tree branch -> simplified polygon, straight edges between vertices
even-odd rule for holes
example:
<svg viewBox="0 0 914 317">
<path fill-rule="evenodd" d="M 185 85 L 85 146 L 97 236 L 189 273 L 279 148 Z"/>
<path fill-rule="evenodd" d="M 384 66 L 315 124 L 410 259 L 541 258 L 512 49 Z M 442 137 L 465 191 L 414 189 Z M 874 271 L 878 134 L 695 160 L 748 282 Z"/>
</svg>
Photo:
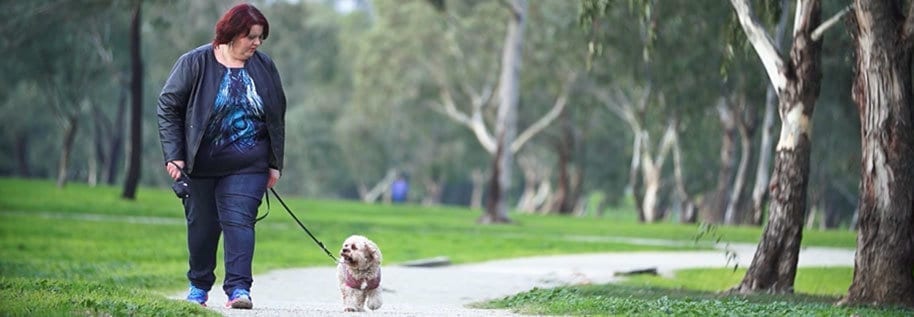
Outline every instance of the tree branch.
<svg viewBox="0 0 914 317">
<path fill-rule="evenodd" d="M 608 109 L 618 117 L 628 123 L 632 130 L 636 133 L 640 129 L 640 125 L 635 117 L 633 108 L 629 102 L 626 102 L 624 96 L 618 96 L 623 94 L 620 89 L 616 89 L 617 91 L 615 100 L 614 102 L 608 93 L 594 87 L 590 87 L 589 91 L 598 99 L 603 102 Z"/>
<path fill-rule="evenodd" d="M 731 0 L 731 3 L 736 11 L 740 22 L 750 42 L 756 51 L 764 66 L 772 85 L 779 94 L 783 92 L 786 87 L 787 78 L 781 71 L 784 67 L 785 63 L 783 59 L 775 48 L 774 41 L 764 29 L 758 19 L 753 12 L 748 0 Z"/>
<path fill-rule="evenodd" d="M 550 111 L 529 127 L 514 140 L 511 145 L 510 150 L 515 153 L 530 139 L 538 133 L 545 129 L 553 121 L 561 114 L 567 102 L 567 97 L 577 76 L 573 71 L 564 82 L 563 87 L 552 108 Z"/>
<path fill-rule="evenodd" d="M 662 167 L 666 157 L 676 139 L 676 132 L 677 120 L 671 119 L 666 128 L 664 134 L 662 138 L 659 147 L 659 153 L 654 161 L 658 169 Z"/>
<path fill-rule="evenodd" d="M 840 19 L 852 9 L 852 5 L 849 5 L 824 22 L 812 32 L 811 37 L 813 41 L 819 41 L 819 40 L 824 32 L 839 21 Z M 908 22 L 912 21 L 909 17 Z"/>
<path fill-rule="evenodd" d="M 454 121 L 467 127 L 472 130 L 483 148 L 491 154 L 496 152 L 496 144 L 494 138 L 488 130 L 484 122 L 481 111 L 481 105 L 474 102 L 472 114 L 468 115 L 457 108 L 456 103 L 452 95 L 451 90 L 441 74 L 428 64 L 426 64 L 439 87 L 439 96 L 441 100 L 441 112 Z"/>
</svg>

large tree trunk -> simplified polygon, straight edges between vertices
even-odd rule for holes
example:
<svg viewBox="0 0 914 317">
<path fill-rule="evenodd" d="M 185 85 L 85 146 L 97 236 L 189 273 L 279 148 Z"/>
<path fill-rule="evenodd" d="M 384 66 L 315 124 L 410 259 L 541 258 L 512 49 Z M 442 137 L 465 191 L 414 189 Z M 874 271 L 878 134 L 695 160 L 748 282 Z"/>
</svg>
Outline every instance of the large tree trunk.
<svg viewBox="0 0 914 317">
<path fill-rule="evenodd" d="M 914 307 L 914 205 L 914 113 L 912 109 L 912 61 L 911 48 L 914 29 L 914 6 L 908 12 L 907 22 L 901 14 L 903 1 L 875 1 L 855 0 L 855 11 L 851 17 L 852 33 L 856 43 L 856 76 L 853 88 L 853 98 L 860 112 L 862 149 L 858 239 L 853 280 L 843 303 L 864 304 L 894 304 Z"/>
<path fill-rule="evenodd" d="M 498 123 L 495 130 L 498 148 L 494 157 L 495 162 L 491 180 L 489 201 L 485 213 L 476 221 L 480 223 L 509 223 L 507 198 L 511 187 L 512 172 L 514 156 L 512 148 L 516 135 L 517 125 L 517 111 L 519 95 L 519 77 L 520 73 L 524 30 L 526 20 L 527 4 L 526 0 L 513 0 L 509 5 L 510 16 L 501 63 L 502 71 L 500 78 L 500 103 L 497 116 Z"/>
<path fill-rule="evenodd" d="M 138 0 L 135 5 L 134 12 L 131 24 L 130 48 L 131 56 L 131 92 L 130 135 L 129 158 L 126 177 L 122 197 L 133 201 L 136 197 L 136 191 L 139 183 L 142 159 L 142 120 L 143 76 L 143 68 L 141 54 L 141 13 L 142 1 Z"/>
<path fill-rule="evenodd" d="M 758 153 L 758 161 L 756 171 L 755 181 L 752 192 L 752 202 L 751 209 L 752 217 L 751 222 L 755 225 L 761 225 L 764 205 L 768 197 L 768 191 L 770 176 L 770 162 L 772 155 L 772 136 L 774 132 L 774 119 L 775 109 L 778 103 L 777 94 L 773 86 L 769 84 L 766 91 L 765 108 L 761 130 L 762 135 Z M 787 24 L 790 10 L 783 9 L 775 30 L 774 43 L 775 48 L 780 51 L 786 32 Z M 788 8 L 788 0 L 781 0 L 780 4 L 781 8 Z"/>
<path fill-rule="evenodd" d="M 507 211 L 505 209 L 503 214 L 499 213 L 499 204 L 505 203 L 502 196 L 507 193 L 503 189 L 500 175 L 503 171 L 500 162 L 504 151 L 509 150 L 504 147 L 498 146 L 492 163 L 490 180 L 487 191 L 486 209 L 481 217 L 476 222 L 485 224 L 494 223 L 509 223 L 510 219 L 506 215 Z"/>
<path fill-rule="evenodd" d="M 776 58 L 761 53 L 774 51 L 770 38 L 768 43 L 758 42 L 757 33 L 751 33 L 750 29 L 757 32 L 758 21 L 752 21 L 748 1 L 731 0 L 740 15 L 740 20 L 764 62 L 775 87 L 781 87 L 780 93 L 779 112 L 782 124 L 781 132 L 776 151 L 769 209 L 769 220 L 750 266 L 741 283 L 731 291 L 743 293 L 759 292 L 780 293 L 793 293 L 806 202 L 811 142 L 809 124 L 819 92 L 821 74 L 819 67 L 821 42 L 810 35 L 819 24 L 821 7 L 819 0 L 797 1 L 797 19 L 794 31 L 794 39 L 788 60 L 769 60 L 765 58 Z M 780 67 L 768 67 L 780 63 Z"/>
</svg>

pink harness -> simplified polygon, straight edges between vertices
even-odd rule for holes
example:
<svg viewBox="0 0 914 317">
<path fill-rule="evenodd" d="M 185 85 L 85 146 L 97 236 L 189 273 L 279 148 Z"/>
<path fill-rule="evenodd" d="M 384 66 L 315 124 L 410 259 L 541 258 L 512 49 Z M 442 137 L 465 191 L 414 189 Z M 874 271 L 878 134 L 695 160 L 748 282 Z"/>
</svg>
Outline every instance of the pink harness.
<svg viewBox="0 0 914 317">
<path fill-rule="evenodd" d="M 369 280 L 365 279 L 360 280 L 354 278 L 346 269 L 346 277 L 345 284 L 349 287 L 355 289 L 366 290 L 370 290 L 378 288 L 380 284 L 381 276 L 380 268 L 377 275 L 375 278 Z"/>
</svg>

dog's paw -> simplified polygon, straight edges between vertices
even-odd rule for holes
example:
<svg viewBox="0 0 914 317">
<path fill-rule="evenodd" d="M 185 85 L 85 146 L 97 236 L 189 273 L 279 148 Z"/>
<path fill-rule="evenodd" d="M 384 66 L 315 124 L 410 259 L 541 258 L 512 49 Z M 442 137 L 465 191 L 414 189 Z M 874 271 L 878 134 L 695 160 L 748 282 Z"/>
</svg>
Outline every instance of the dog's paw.
<svg viewBox="0 0 914 317">
<path fill-rule="evenodd" d="M 346 312 L 359 312 L 363 310 L 357 308 L 351 307 L 345 307 L 343 311 Z"/>
<path fill-rule="evenodd" d="M 379 295 L 377 294 L 368 297 L 366 301 L 366 306 L 371 310 L 375 310 L 379 309 L 382 305 L 382 301 Z"/>
</svg>

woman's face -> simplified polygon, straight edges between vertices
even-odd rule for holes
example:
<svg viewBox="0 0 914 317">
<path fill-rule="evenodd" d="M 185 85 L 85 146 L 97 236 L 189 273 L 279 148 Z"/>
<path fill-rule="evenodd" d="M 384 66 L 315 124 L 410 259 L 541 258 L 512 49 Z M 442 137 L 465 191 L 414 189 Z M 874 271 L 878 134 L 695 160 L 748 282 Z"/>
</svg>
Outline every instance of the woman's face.
<svg viewBox="0 0 914 317">
<path fill-rule="evenodd" d="M 247 35 L 241 34 L 235 37 L 233 41 L 232 50 L 235 55 L 240 57 L 245 60 L 253 56 L 257 48 L 262 44 L 263 28 L 261 25 L 252 25 Z"/>
</svg>

